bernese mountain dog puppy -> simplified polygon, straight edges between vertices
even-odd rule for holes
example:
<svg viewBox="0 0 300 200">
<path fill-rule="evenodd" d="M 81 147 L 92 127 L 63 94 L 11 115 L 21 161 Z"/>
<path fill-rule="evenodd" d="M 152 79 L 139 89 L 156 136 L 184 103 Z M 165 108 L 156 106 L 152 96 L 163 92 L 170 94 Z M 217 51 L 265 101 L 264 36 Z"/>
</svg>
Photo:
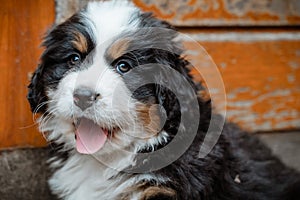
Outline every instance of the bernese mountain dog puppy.
<svg viewBox="0 0 300 200">
<path fill-rule="evenodd" d="M 49 184 L 52 192 L 60 199 L 77 200 L 162 200 L 170 199 L 189 200 L 223 199 L 227 200 L 242 199 L 279 199 L 300 199 L 299 174 L 295 171 L 284 166 L 263 144 L 234 125 L 229 123 L 222 124 L 223 118 L 212 111 L 211 101 L 197 96 L 201 86 L 193 82 L 190 72 L 190 63 L 184 58 L 182 46 L 178 40 L 176 31 L 166 22 L 157 19 L 148 13 L 144 13 L 127 1 L 107 1 L 103 2 L 91 2 L 82 10 L 63 23 L 52 28 L 47 34 L 43 42 L 44 50 L 38 67 L 32 76 L 27 97 L 34 113 L 41 113 L 39 120 L 39 127 L 49 142 L 54 154 L 49 160 L 50 167 L 53 171 Z M 220 132 L 215 143 L 206 142 L 205 137 L 209 131 Z M 206 155 L 201 154 L 201 149 L 209 150 Z"/>
</svg>

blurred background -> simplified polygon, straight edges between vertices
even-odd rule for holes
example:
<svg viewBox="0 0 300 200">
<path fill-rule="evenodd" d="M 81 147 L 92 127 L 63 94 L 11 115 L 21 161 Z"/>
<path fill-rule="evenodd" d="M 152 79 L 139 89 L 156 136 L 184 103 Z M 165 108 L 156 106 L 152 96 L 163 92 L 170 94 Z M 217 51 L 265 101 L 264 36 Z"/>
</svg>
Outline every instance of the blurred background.
<svg viewBox="0 0 300 200">
<path fill-rule="evenodd" d="M 257 135 L 279 155 L 284 162 L 293 167 L 300 170 L 300 6 L 300 0 L 152 0 L 131 0 L 144 11 L 152 11 L 154 15 L 171 23 L 180 31 L 195 40 L 204 47 L 215 63 L 223 78 L 227 99 L 227 119 L 238 124 L 245 129 Z M 0 150 L 0 175 L 4 170 L 7 174 L 0 177 L 0 184 L 7 187 L 0 189 L 0 196 L 5 197 L 5 191 L 9 191 L 17 183 L 23 179 L 14 177 L 18 170 L 22 171 L 23 167 L 34 168 L 33 172 L 28 172 L 26 179 L 39 179 L 34 184 L 44 185 L 40 177 L 46 177 L 47 173 L 43 172 L 44 162 L 46 157 L 45 140 L 38 130 L 26 99 L 28 79 L 38 64 L 40 55 L 43 50 L 40 45 L 44 33 L 55 23 L 60 23 L 86 4 L 88 0 L 0 0 L 0 73 Z M 192 45 L 190 41 L 186 39 L 185 44 L 196 61 L 201 56 L 199 50 Z M 201 77 L 194 72 L 195 80 L 201 81 Z M 216 88 L 212 90 L 217 97 L 220 91 Z M 205 69 L 209 71 L 212 63 L 208 63 Z M 46 190 L 38 191 L 43 194 Z M 17 186 L 22 188 L 22 183 Z M 215 104 L 219 104 L 217 98 Z"/>
</svg>

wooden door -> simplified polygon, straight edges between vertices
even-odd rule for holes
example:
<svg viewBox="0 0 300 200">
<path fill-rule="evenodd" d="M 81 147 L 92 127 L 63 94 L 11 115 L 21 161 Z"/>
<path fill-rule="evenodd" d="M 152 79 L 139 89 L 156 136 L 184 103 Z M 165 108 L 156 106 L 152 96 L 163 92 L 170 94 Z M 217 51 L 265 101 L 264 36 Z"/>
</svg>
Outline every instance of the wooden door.
<svg viewBox="0 0 300 200">
<path fill-rule="evenodd" d="M 32 146 L 39 146 L 44 145 L 44 141 L 34 124 L 33 117 L 26 99 L 28 80 L 31 72 L 36 68 L 41 51 L 40 45 L 43 34 L 54 21 L 54 0 L 1 0 L 0 15 L 0 103 L 0 148 Z"/>
</svg>

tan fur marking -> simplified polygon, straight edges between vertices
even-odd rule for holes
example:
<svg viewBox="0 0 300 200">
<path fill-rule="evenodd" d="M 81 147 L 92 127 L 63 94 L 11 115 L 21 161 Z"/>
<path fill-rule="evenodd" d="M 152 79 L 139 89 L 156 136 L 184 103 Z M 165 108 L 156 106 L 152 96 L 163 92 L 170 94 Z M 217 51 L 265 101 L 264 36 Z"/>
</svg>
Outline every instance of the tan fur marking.
<svg viewBox="0 0 300 200">
<path fill-rule="evenodd" d="M 74 42 L 73 40 L 72 42 L 76 49 L 80 51 L 82 53 L 86 53 L 88 49 L 88 46 L 86 38 L 79 32 L 74 32 L 75 38 Z"/>
<path fill-rule="evenodd" d="M 119 195 L 118 199 L 125 200 L 129 200 L 132 195 L 136 193 L 140 193 L 140 190 L 144 190 L 147 186 L 147 183 L 145 182 L 141 183 L 140 183 L 136 185 L 128 187 L 121 195 Z"/>
<path fill-rule="evenodd" d="M 120 39 L 116 41 L 108 48 L 107 53 L 107 55 L 114 60 L 118 58 L 124 54 L 125 54 L 128 49 L 130 41 L 131 40 L 125 39 Z"/>
<path fill-rule="evenodd" d="M 143 125 L 146 129 L 148 134 L 150 134 L 149 137 L 157 135 L 161 129 L 161 118 L 159 114 L 159 109 L 158 105 L 154 104 L 151 105 L 141 104 L 137 106 L 137 110 L 138 116 Z"/>
<path fill-rule="evenodd" d="M 157 197 L 162 197 L 162 196 L 166 198 L 167 196 L 169 200 L 173 199 L 176 200 L 176 192 L 172 189 L 164 187 L 152 186 L 154 187 L 149 187 L 145 190 L 143 192 L 139 200 L 146 200 L 151 199 Z"/>
</svg>

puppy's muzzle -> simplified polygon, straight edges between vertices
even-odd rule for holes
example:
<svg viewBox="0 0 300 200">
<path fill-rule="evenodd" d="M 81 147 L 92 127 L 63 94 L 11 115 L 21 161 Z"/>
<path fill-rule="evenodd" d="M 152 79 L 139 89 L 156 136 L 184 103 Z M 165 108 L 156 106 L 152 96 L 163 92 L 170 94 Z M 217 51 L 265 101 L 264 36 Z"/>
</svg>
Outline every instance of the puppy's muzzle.
<svg viewBox="0 0 300 200">
<path fill-rule="evenodd" d="M 100 96 L 100 94 L 95 92 L 92 90 L 88 88 L 77 88 L 73 93 L 73 98 L 74 104 L 80 108 L 83 111 L 92 106 L 97 100 Z"/>
</svg>

